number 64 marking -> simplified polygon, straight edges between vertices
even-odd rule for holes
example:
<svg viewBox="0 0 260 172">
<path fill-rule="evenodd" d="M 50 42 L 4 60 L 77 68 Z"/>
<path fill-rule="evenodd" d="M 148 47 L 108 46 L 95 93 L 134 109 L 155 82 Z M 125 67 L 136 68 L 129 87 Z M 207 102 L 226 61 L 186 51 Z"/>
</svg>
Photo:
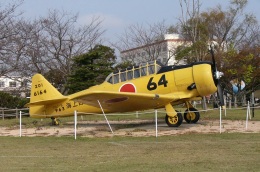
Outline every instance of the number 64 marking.
<svg viewBox="0 0 260 172">
<path fill-rule="evenodd" d="M 153 82 L 153 78 L 155 77 L 151 77 L 149 80 L 148 84 L 147 85 L 147 89 L 150 91 L 154 90 L 158 87 L 156 86 L 164 85 L 162 86 L 167 87 L 168 80 L 167 82 L 165 75 L 166 74 L 162 75 L 158 82 L 159 83 Z"/>
</svg>

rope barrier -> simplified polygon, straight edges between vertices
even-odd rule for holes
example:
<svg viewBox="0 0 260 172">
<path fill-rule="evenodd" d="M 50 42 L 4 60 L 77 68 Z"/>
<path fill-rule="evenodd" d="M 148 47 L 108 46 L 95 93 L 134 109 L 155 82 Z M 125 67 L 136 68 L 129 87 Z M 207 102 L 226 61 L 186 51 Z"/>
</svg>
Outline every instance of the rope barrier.
<svg viewBox="0 0 260 172">
<path fill-rule="evenodd" d="M 138 115 L 141 115 L 154 113 L 154 110 L 147 110 L 149 111 L 137 111 L 128 113 L 109 113 L 105 115 L 110 116 L 137 116 L 137 112 L 138 112 Z M 3 110 L 4 112 L 11 111 L 21 111 L 23 117 L 24 116 L 28 116 L 30 115 L 29 112 L 22 112 L 22 110 L 29 110 L 28 108 L 25 108 L 21 109 L 14 109 L 2 110 L 2 115 L 0 112 L 0 116 L 4 115 L 6 117 L 10 117 L 18 115 L 15 113 L 7 114 L 3 114 Z M 101 113 L 95 113 L 81 112 L 77 112 L 78 115 L 92 115 L 103 116 L 103 114 Z M 228 111 L 241 110 L 247 110 L 248 106 L 244 107 L 236 108 L 226 108 L 224 109 Z M 205 109 L 194 111 L 192 112 L 202 112 L 213 111 L 220 110 L 217 108 L 208 108 L 210 109 Z M 32 116 L 35 117 L 41 118 L 39 117 L 46 118 L 51 117 L 51 115 L 48 115 L 36 114 Z M 259 109 L 260 107 L 260 106 L 251 106 L 248 108 L 253 109 Z M 160 113 L 166 113 L 166 111 L 158 109 L 157 112 Z M 65 114 L 64 117 L 67 116 L 71 116 L 71 114 Z M 58 117 L 63 117 L 63 115 L 59 115 Z M 176 109 L 178 109 L 177 107 Z"/>
</svg>

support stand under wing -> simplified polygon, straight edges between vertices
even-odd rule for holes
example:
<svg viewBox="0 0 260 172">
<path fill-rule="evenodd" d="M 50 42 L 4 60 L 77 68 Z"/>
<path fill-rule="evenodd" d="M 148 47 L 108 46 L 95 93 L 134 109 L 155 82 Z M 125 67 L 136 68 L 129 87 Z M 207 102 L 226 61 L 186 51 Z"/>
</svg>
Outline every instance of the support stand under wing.
<svg viewBox="0 0 260 172">
<path fill-rule="evenodd" d="M 104 116 L 109 127 L 113 135 L 114 135 L 113 131 L 106 116 L 103 109 L 99 100 L 97 100 L 100 107 Z"/>
</svg>

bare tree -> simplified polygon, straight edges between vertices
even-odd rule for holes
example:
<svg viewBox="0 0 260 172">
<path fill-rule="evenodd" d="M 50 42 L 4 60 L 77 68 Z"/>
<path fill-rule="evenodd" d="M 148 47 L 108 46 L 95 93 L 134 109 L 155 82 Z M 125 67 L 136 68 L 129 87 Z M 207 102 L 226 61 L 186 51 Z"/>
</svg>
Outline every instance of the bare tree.
<svg viewBox="0 0 260 172">
<path fill-rule="evenodd" d="M 24 47 L 25 46 L 20 43 L 24 40 L 19 40 L 19 36 L 22 39 L 19 34 L 20 33 L 19 28 L 19 20 L 22 20 L 18 17 L 22 14 L 16 12 L 17 8 L 21 5 L 21 3 L 17 3 L 15 4 L 8 4 L 4 9 L 0 9 L 0 76 L 6 75 L 8 73 L 13 72 L 18 68 L 19 62 L 21 55 L 21 51 Z"/>
<path fill-rule="evenodd" d="M 92 21 L 85 26 L 81 27 L 76 27 L 77 15 L 71 15 L 65 12 L 61 13 L 55 10 L 49 12 L 49 15 L 45 18 L 41 18 L 40 20 L 42 28 L 42 37 L 41 39 L 47 51 L 45 56 L 47 57 L 49 61 L 46 61 L 46 66 L 50 69 L 55 69 L 59 68 L 64 74 L 70 73 L 71 59 L 72 57 L 86 52 L 90 49 L 100 41 L 100 37 L 103 32 L 100 28 L 101 20 L 97 17 L 92 18 Z"/>
<path fill-rule="evenodd" d="M 28 37 L 28 44 L 26 52 L 25 62 L 28 62 L 28 66 L 32 73 L 38 72 L 39 73 L 43 73 L 49 76 L 51 80 L 55 82 L 55 78 L 59 78 L 59 83 L 64 83 L 55 86 L 59 87 L 64 93 L 63 86 L 71 72 L 72 60 L 73 57 L 87 52 L 93 47 L 97 44 L 101 42 L 101 37 L 104 31 L 101 29 L 101 25 L 102 21 L 97 17 L 93 17 L 91 21 L 87 24 L 83 26 L 78 25 L 77 21 L 78 15 L 72 15 L 63 11 L 62 12 L 55 10 L 49 12 L 48 17 L 42 17 L 38 20 L 31 23 L 28 22 L 26 28 L 23 28 L 30 33 L 30 37 Z"/>
<path fill-rule="evenodd" d="M 190 61 L 198 61 L 205 60 L 208 54 L 207 49 L 208 44 L 213 41 L 219 53 L 226 51 L 229 46 L 241 49 L 243 45 L 247 42 L 248 43 L 256 40 L 256 38 L 251 36 L 254 31 L 255 33 L 258 24 L 254 16 L 250 14 L 244 14 L 243 11 L 247 4 L 247 0 L 231 0 L 229 7 L 224 11 L 220 5 L 216 7 L 200 13 L 200 8 L 201 4 L 199 0 L 180 0 L 180 4 L 182 11 L 182 15 L 179 20 L 179 24 L 181 27 L 180 33 L 185 37 L 187 41 L 190 41 L 189 51 L 187 51 L 187 47 L 183 48 L 188 52 L 190 52 L 185 55 L 190 57 Z"/>
<path fill-rule="evenodd" d="M 45 65 L 44 57 L 47 52 L 42 41 L 42 28 L 39 21 L 36 20 L 32 22 L 28 21 L 23 23 L 23 31 L 27 33 L 29 33 L 29 35 L 27 38 L 27 44 L 25 52 L 25 55 L 21 64 L 24 70 L 21 72 L 23 72 L 29 76 L 33 74 L 34 73 L 44 73 L 48 70 Z"/>
<path fill-rule="evenodd" d="M 155 60 L 162 54 L 162 49 L 167 46 L 167 45 L 164 40 L 164 36 L 167 32 L 169 28 L 165 23 L 165 21 L 164 21 L 153 24 L 148 24 L 144 26 L 143 24 L 138 24 L 130 25 L 124 32 L 120 37 L 119 35 L 120 44 L 115 45 L 120 52 L 122 52 L 126 53 L 128 58 L 127 57 L 126 61 L 131 61 L 132 63 L 136 63 L 136 62 L 140 63 Z"/>
<path fill-rule="evenodd" d="M 200 11 L 201 5 L 200 0 L 179 0 L 179 2 L 181 9 L 181 15 L 179 19 L 179 23 L 180 29 L 179 33 L 185 38 L 186 42 L 186 46 L 179 47 L 179 51 L 184 49 L 184 51 L 188 52 L 192 51 L 192 53 L 183 53 L 184 55 L 183 59 L 184 58 L 189 62 L 199 61 L 203 60 L 207 53 L 207 51 L 205 48 L 207 44 L 208 38 L 204 36 L 203 35 L 200 23 L 201 23 L 200 15 Z M 188 49 L 187 47 L 188 44 Z"/>
<path fill-rule="evenodd" d="M 10 4 L 3 8 L 0 8 L 0 76 L 10 74 L 24 76 L 30 76 L 35 73 L 49 74 L 50 78 L 59 78 L 59 79 L 63 85 L 66 83 L 68 75 L 70 75 L 73 57 L 87 52 L 97 44 L 100 44 L 102 41 L 101 37 L 104 32 L 101 28 L 102 19 L 101 21 L 99 17 L 93 17 L 92 20 L 85 25 L 79 25 L 77 22 L 78 16 L 64 12 L 65 11 L 50 10 L 48 16 L 37 19 L 33 21 L 27 21 L 21 18 L 21 13 L 17 13 L 17 8 L 21 5 L 23 1 L 19 1 L 18 3 Z M 64 87 L 60 84 L 60 90 Z"/>
</svg>

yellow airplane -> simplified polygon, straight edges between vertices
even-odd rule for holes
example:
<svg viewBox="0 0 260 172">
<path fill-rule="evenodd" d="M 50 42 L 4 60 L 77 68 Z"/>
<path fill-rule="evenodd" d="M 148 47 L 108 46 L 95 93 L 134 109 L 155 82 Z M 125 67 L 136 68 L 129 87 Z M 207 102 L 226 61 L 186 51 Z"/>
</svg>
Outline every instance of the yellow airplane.
<svg viewBox="0 0 260 172">
<path fill-rule="evenodd" d="M 116 72 L 110 74 L 102 84 L 94 86 L 82 91 L 66 96 L 63 95 L 56 89 L 40 74 L 35 74 L 32 79 L 30 101 L 27 105 L 30 109 L 30 116 L 36 118 L 51 118 L 55 124 L 58 117 L 74 116 L 74 111 L 90 113 L 106 113 L 123 112 L 138 111 L 152 109 L 165 108 L 167 114 L 165 118 L 167 124 L 171 127 L 177 127 L 181 125 L 184 117 L 185 121 L 189 123 L 195 123 L 199 120 L 200 115 L 190 102 L 192 100 L 198 100 L 202 97 L 216 92 L 219 86 L 218 81 L 222 74 L 216 70 L 215 63 L 213 59 L 213 63 L 209 62 L 199 62 L 188 65 L 174 66 L 162 66 L 157 62 L 147 63 L 143 65 L 137 66 Z M 182 117 L 181 113 L 174 110 L 173 105 L 185 103 L 187 109 Z"/>
</svg>

